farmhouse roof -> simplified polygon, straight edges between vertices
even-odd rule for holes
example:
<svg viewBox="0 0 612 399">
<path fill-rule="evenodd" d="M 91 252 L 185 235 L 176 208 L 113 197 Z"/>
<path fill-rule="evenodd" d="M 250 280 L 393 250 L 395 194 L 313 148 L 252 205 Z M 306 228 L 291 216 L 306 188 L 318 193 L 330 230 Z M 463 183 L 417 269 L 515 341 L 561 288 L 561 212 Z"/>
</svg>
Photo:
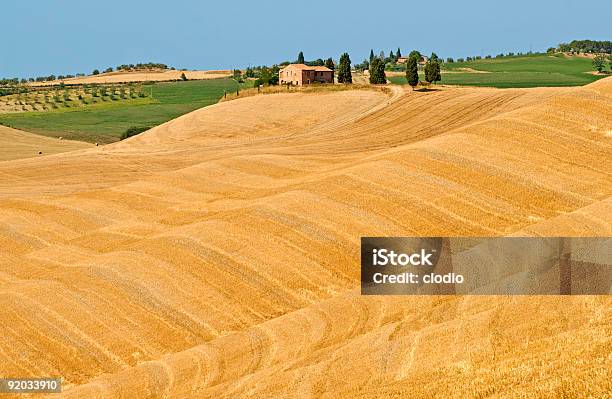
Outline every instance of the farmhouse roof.
<svg viewBox="0 0 612 399">
<path fill-rule="evenodd" d="M 290 68 L 301 70 L 312 70 L 320 72 L 326 71 L 328 72 L 332 72 L 332 70 L 324 66 L 308 66 L 304 64 L 289 64 L 282 70 Z"/>
</svg>

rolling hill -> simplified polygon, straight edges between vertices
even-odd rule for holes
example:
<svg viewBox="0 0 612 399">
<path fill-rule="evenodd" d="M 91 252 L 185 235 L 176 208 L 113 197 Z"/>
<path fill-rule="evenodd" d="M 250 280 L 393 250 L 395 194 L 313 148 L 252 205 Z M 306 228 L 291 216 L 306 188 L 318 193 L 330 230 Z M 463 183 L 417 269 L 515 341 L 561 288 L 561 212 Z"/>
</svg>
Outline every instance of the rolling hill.
<svg viewBox="0 0 612 399">
<path fill-rule="evenodd" d="M 111 84 L 133 82 L 160 81 L 167 81 L 180 80 L 183 72 L 189 80 L 202 80 L 222 78 L 231 76 L 231 71 L 227 70 L 202 70 L 198 71 L 178 70 L 150 70 L 140 71 L 136 70 L 134 71 L 117 71 L 81 77 L 77 77 L 60 80 L 43 82 L 34 82 L 29 84 L 32 86 L 42 86 L 57 85 L 63 82 L 68 85 L 97 84 Z"/>
<path fill-rule="evenodd" d="M 10 160 L 35 157 L 77 150 L 92 147 L 92 144 L 83 142 L 67 140 L 62 140 L 45 137 L 21 131 L 0 125 L 0 162 Z"/>
<path fill-rule="evenodd" d="M 530 54 L 532 55 L 510 56 L 442 64 L 442 84 L 469 86 L 508 88 L 579 86 L 591 83 L 606 76 L 604 75 L 595 75 L 592 63 L 592 59 L 581 56 L 569 56 L 562 54 Z M 398 84 L 408 84 L 404 76 L 396 73 L 388 79 L 392 82 Z M 421 81 L 425 80 L 421 73 Z"/>
<path fill-rule="evenodd" d="M 163 123 L 199 108 L 218 102 L 226 91 L 234 91 L 239 88 L 252 86 L 252 82 L 241 84 L 232 79 L 223 78 L 180 82 L 162 82 L 151 85 L 144 85 L 139 89 L 146 93 L 146 98 L 141 98 L 112 101 L 106 97 L 104 102 L 99 98 L 97 103 L 80 107 L 78 101 L 70 101 L 71 107 L 38 112 L 0 113 L 0 123 L 19 129 L 46 136 L 67 138 L 95 143 L 107 143 L 118 141 L 122 133 L 130 127 L 153 126 Z M 112 91 L 120 91 L 113 87 Z"/>
<path fill-rule="evenodd" d="M 612 303 L 609 297 L 363 297 L 359 295 L 359 236 L 450 235 L 478 236 L 529 235 L 611 235 L 612 79 L 605 79 L 584 87 L 523 89 L 445 88 L 431 92 L 354 90 L 325 93 L 294 93 L 257 96 L 216 104 L 179 117 L 138 136 L 111 145 L 47 157 L 0 162 L 0 375 L 63 376 L 65 398 L 200 397 L 427 397 L 516 397 L 519 389 L 538 397 L 598 397 L 610 391 Z"/>
</svg>

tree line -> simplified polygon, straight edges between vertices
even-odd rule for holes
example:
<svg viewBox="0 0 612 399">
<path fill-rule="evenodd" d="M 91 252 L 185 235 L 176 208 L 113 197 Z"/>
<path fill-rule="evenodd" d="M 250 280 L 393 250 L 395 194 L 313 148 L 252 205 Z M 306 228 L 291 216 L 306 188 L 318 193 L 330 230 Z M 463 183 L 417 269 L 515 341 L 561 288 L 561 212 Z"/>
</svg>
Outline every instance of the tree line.
<svg viewBox="0 0 612 399">
<path fill-rule="evenodd" d="M 114 69 L 113 67 L 109 67 L 103 70 L 102 73 L 109 73 L 115 71 L 127 71 L 149 69 L 176 70 L 176 67 L 168 67 L 168 65 L 161 63 L 156 63 L 151 62 L 147 63 L 127 64 L 122 64 L 118 66 Z M 91 75 L 97 75 L 101 73 L 99 69 L 94 69 Z"/>
<path fill-rule="evenodd" d="M 435 83 L 441 80 L 441 61 L 438 56 L 433 52 L 425 63 L 425 59 L 417 49 L 410 52 L 404 65 L 406 79 L 409 85 L 414 88 L 419 84 L 419 64 L 424 63 L 423 68 L 425 81 L 429 83 Z M 380 56 L 375 56 L 373 50 L 370 51 L 370 57 L 363 62 L 360 66 L 362 68 L 366 65 L 369 73 L 369 82 L 372 84 L 386 84 L 386 69 L 392 69 L 397 70 L 394 64 L 402 57 L 400 48 L 398 48 L 396 53 L 391 52 L 387 58 L 381 50 Z"/>
<path fill-rule="evenodd" d="M 54 81 L 86 76 L 86 73 L 76 73 L 78 74 L 54 75 L 54 74 L 43 76 L 24 78 L 21 79 L 17 78 L 4 78 L 0 79 L 0 86 L 15 85 L 20 83 L 22 84 L 36 82 Z M 123 64 L 116 67 L 117 71 L 125 70 L 154 69 L 175 70 L 176 68 L 167 66 L 166 64 L 149 62 L 150 63 Z M 109 67 L 103 70 L 104 73 L 112 72 L 116 69 Z M 94 69 L 91 75 L 97 75 L 101 73 L 99 69 Z"/>
<path fill-rule="evenodd" d="M 569 43 L 561 43 L 555 48 L 549 48 L 549 51 L 554 50 L 559 52 L 582 53 L 603 53 L 612 54 L 612 41 L 581 40 L 574 40 Z"/>
</svg>

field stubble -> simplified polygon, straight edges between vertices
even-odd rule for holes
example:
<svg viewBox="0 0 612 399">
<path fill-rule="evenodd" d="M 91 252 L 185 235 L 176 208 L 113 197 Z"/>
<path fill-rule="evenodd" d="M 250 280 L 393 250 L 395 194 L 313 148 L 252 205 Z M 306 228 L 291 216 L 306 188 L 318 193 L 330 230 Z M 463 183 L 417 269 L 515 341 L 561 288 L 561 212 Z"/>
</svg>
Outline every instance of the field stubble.
<svg viewBox="0 0 612 399">
<path fill-rule="evenodd" d="M 162 392 L 164 397 L 356 396 L 412 396 L 515 397 L 519 391 L 542 397 L 598 397 L 609 391 L 612 309 L 609 297 L 359 297 L 359 236 L 556 234 L 611 235 L 611 160 L 612 80 L 606 79 L 586 87 L 514 90 L 447 88 L 429 92 L 356 90 L 325 93 L 285 93 L 253 97 L 217 104 L 170 121 L 143 134 L 109 146 L 36 159 L 0 163 L 0 223 L 1 309 L 0 375 L 62 375 L 68 388 L 62 397 L 137 397 Z"/>
</svg>

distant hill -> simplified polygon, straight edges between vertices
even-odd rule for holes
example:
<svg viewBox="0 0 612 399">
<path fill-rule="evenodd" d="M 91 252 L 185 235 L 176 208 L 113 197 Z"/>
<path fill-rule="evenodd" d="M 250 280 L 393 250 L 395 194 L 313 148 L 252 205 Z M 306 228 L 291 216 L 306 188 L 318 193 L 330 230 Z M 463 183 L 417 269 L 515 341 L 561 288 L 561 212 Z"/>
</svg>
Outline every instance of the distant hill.
<svg viewBox="0 0 612 399">
<path fill-rule="evenodd" d="M 502 88 L 541 87 L 574 86 L 580 86 L 588 84 L 605 76 L 603 75 L 595 75 L 591 59 L 583 56 L 570 56 L 563 54 L 530 54 L 532 55 L 508 56 L 459 62 L 443 62 L 442 67 L 442 84 L 495 87 Z M 401 76 L 390 76 L 391 83 L 406 84 L 405 77 Z"/>
<path fill-rule="evenodd" d="M 38 86 L 58 85 L 62 83 L 69 84 L 83 84 L 102 83 L 100 84 L 152 81 L 171 81 L 181 79 L 181 75 L 184 73 L 188 80 L 200 80 L 213 79 L 231 76 L 232 71 L 226 70 L 204 70 L 194 71 L 168 70 L 153 69 L 149 70 L 118 71 L 80 77 L 70 78 L 62 80 L 58 80 L 42 82 L 32 82 L 28 85 Z"/>
</svg>

